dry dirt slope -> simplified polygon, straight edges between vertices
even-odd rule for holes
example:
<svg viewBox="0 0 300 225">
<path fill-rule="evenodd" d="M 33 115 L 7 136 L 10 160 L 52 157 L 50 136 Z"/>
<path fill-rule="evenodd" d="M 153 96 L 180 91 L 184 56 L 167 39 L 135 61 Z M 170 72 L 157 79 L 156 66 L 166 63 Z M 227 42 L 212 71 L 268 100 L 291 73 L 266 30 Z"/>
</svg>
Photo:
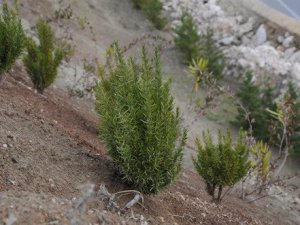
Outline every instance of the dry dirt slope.
<svg viewBox="0 0 300 225">
<path fill-rule="evenodd" d="M 0 222 L 4 222 L 10 214 L 16 216 L 17 220 L 16 224 L 70 224 L 70 218 L 75 218 L 76 213 L 71 200 L 80 196 L 79 187 L 88 183 L 94 183 L 97 190 L 101 183 L 105 183 L 111 192 L 129 189 L 114 172 L 113 168 L 105 154 L 105 150 L 99 140 L 97 130 L 97 116 L 92 112 L 86 112 L 84 107 L 79 110 L 80 102 L 70 104 L 70 99 L 62 92 L 57 89 L 51 89 L 46 92 L 46 97 L 36 94 L 26 86 L 31 84 L 24 79 L 25 73 L 17 68 L 13 74 L 13 78 L 9 77 L 2 85 L 0 91 L 0 164 L 1 168 L 0 179 Z M 275 225 L 275 220 L 262 215 L 260 210 L 233 197 L 228 198 L 221 207 L 209 203 L 209 199 L 204 190 L 203 184 L 197 175 L 186 170 L 174 185 L 163 193 L 157 196 L 146 196 L 145 201 L 145 209 L 136 206 L 135 211 L 142 214 L 154 224 L 269 224 L 263 221 L 273 221 Z M 95 224 L 99 223 L 96 212 L 104 210 L 106 205 L 95 195 L 86 208 L 82 218 L 82 224 Z M 118 215 L 106 213 L 111 222 L 107 224 L 116 224 L 120 219 Z"/>
</svg>

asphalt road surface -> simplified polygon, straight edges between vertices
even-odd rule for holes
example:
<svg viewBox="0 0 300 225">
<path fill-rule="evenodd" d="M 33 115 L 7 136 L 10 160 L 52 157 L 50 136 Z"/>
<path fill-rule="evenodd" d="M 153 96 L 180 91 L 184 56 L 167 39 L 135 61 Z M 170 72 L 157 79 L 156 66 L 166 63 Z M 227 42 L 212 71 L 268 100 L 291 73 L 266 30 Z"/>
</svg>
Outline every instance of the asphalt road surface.
<svg viewBox="0 0 300 225">
<path fill-rule="evenodd" d="M 287 15 L 295 18 L 296 19 L 300 20 L 300 0 L 263 0 L 266 4 L 275 9 Z"/>
</svg>

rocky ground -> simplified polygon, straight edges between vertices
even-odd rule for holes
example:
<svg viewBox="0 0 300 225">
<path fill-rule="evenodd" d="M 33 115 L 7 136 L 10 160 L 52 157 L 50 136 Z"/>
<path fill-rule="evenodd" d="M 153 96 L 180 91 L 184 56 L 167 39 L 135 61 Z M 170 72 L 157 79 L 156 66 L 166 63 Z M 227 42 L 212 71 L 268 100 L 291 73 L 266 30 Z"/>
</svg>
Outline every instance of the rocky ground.
<svg viewBox="0 0 300 225">
<path fill-rule="evenodd" d="M 165 9 L 170 15 L 173 21 L 173 27 L 178 24 L 182 8 L 187 9 L 193 16 L 196 20 L 199 26 L 199 32 L 203 32 L 208 27 L 212 27 L 215 32 L 215 38 L 223 48 L 228 61 L 228 65 L 230 69 L 227 76 L 234 77 L 239 77 L 243 75 L 245 70 L 250 70 L 254 72 L 256 79 L 260 80 L 271 79 L 271 82 L 279 82 L 285 84 L 289 81 L 293 81 L 299 86 L 300 51 L 299 46 L 299 38 L 285 31 L 258 17 L 253 13 L 246 11 L 235 1 L 210 0 L 207 4 L 203 4 L 203 1 L 170 0 L 166 0 Z"/>
<path fill-rule="evenodd" d="M 237 12 L 234 5 L 221 1 L 221 7 L 211 0 L 203 6 L 203 1 L 165 0 L 165 12 L 171 22 L 163 32 L 155 31 L 152 26 L 141 13 L 133 9 L 129 1 L 109 0 L 66 1 L 62 0 L 25 0 L 20 2 L 20 13 L 27 33 L 34 36 L 33 25 L 39 17 L 46 18 L 60 36 L 68 37 L 76 47 L 75 54 L 69 63 L 62 66 L 56 83 L 42 96 L 34 93 L 21 65 L 17 66 L 0 88 L 0 150 L 1 154 L 0 163 L 1 167 L 0 182 L 0 221 L 6 225 L 19 224 L 297 224 L 299 213 L 297 206 L 297 201 L 284 204 L 276 199 L 266 199 L 250 204 L 238 199 L 238 192 L 233 192 L 225 201 L 221 207 L 211 203 L 205 192 L 204 185 L 199 176 L 187 169 L 181 174 L 180 179 L 169 189 L 157 196 L 145 196 L 144 206 L 135 206 L 132 211 L 109 207 L 108 200 L 100 190 L 100 185 L 104 183 L 111 194 L 131 188 L 121 183 L 106 155 L 104 146 L 99 142 L 97 125 L 98 119 L 94 109 L 93 95 L 83 95 L 94 79 L 93 72 L 84 70 L 84 61 L 91 63 L 98 62 L 103 63 L 106 48 L 116 39 L 124 46 L 128 46 L 133 40 L 149 35 L 159 35 L 164 40 L 142 39 L 137 46 L 144 44 L 151 46 L 159 43 L 169 45 L 163 53 L 164 69 L 167 75 L 166 79 L 171 77 L 173 81 L 172 90 L 176 103 L 183 109 L 184 125 L 190 129 L 189 146 L 193 146 L 193 138 L 209 127 L 213 132 L 230 127 L 226 113 L 214 119 L 198 115 L 191 101 L 192 80 L 189 76 L 186 67 L 181 63 L 177 50 L 168 41 L 172 40 L 169 27 L 176 25 L 180 14 L 179 7 L 185 5 L 203 26 L 199 29 L 204 29 L 207 24 L 213 25 L 217 32 L 216 36 L 230 60 L 235 65 L 234 76 L 249 66 L 248 55 L 238 55 L 240 61 L 245 60 L 245 64 L 236 61 L 234 54 L 241 54 L 240 48 L 254 49 L 253 59 L 261 55 L 260 48 L 266 48 L 273 52 L 292 35 L 286 35 L 282 43 L 268 44 L 268 39 L 277 36 L 267 24 L 261 26 L 261 20 L 241 10 Z M 72 11 L 72 18 L 54 19 L 55 12 L 67 9 L 70 3 Z M 186 168 L 191 168 L 190 155 L 195 152 L 192 147 L 187 149 L 184 163 Z M 128 197 L 114 201 L 122 208 L 132 198 Z M 127 53 L 137 56 L 137 47 L 135 46 Z M 296 41 L 290 41 L 290 47 L 295 46 Z M 244 44 L 247 36 L 249 43 Z M 84 17 L 84 26 L 80 23 Z M 258 64 L 253 62 L 256 69 Z"/>
</svg>

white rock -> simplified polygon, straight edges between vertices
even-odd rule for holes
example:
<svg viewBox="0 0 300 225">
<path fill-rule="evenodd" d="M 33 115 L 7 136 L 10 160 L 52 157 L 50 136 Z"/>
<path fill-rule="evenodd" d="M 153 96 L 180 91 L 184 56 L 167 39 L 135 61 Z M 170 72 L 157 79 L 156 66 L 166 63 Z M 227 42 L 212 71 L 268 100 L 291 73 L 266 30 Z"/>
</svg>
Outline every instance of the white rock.
<svg viewBox="0 0 300 225">
<path fill-rule="evenodd" d="M 285 39 L 284 37 L 280 35 L 280 36 L 277 37 L 277 39 L 278 43 L 282 44 Z"/>
<path fill-rule="evenodd" d="M 267 41 L 267 32 L 265 28 L 264 24 L 261 24 L 257 30 L 255 36 L 255 44 L 257 45 L 261 45 Z"/>
<path fill-rule="evenodd" d="M 241 76 L 247 68 L 254 70 L 255 79 L 259 81 L 262 79 L 274 79 L 274 81 L 291 79 L 292 74 L 295 80 L 300 86 L 300 53 L 294 48 L 292 48 L 294 40 L 291 34 L 286 33 L 277 37 L 277 41 L 281 45 L 273 47 L 272 43 L 268 43 L 268 38 L 267 27 L 262 23 L 257 30 L 254 30 L 257 21 L 251 17 L 247 21 L 243 21 L 247 18 L 237 15 L 231 16 L 226 14 L 218 4 L 219 0 L 209 0 L 208 4 L 203 4 L 203 0 L 163 0 L 164 8 L 171 17 L 173 21 L 171 26 L 178 26 L 180 17 L 183 9 L 188 11 L 194 18 L 199 28 L 198 32 L 201 33 L 208 27 L 212 28 L 215 32 L 214 38 L 221 44 L 225 55 L 230 65 L 228 69 L 227 73 L 236 76 Z M 238 39 L 242 43 L 236 43 Z"/>
<path fill-rule="evenodd" d="M 279 52 L 272 46 L 262 45 L 257 47 L 245 46 L 233 46 L 226 51 L 226 58 L 234 58 L 238 59 L 239 65 L 243 68 L 252 68 L 255 72 L 259 73 L 261 66 L 264 70 L 276 75 L 283 74 L 287 74 L 290 70 L 292 64 L 282 59 L 284 54 Z"/>
<path fill-rule="evenodd" d="M 280 52 L 284 52 L 285 50 L 285 48 L 281 45 L 280 45 L 276 47 L 276 50 Z"/>
<path fill-rule="evenodd" d="M 296 79 L 299 83 L 300 81 L 300 63 L 295 63 L 292 68 L 291 74 L 294 79 Z"/>
<path fill-rule="evenodd" d="M 282 44 L 285 48 L 289 48 L 291 44 L 292 44 L 294 40 L 294 36 L 290 36 L 286 38 L 285 38 Z"/>
<path fill-rule="evenodd" d="M 234 37 L 232 36 L 228 36 L 230 37 L 226 37 L 221 40 L 220 39 L 220 44 L 227 46 L 232 44 L 234 40 Z"/>
<path fill-rule="evenodd" d="M 284 57 L 285 59 L 289 59 L 294 53 L 296 50 L 296 48 L 295 47 L 291 47 L 291 48 L 286 49 L 284 53 Z"/>
<path fill-rule="evenodd" d="M 245 59 L 244 58 L 240 58 L 239 60 L 238 58 L 238 64 L 242 66 L 244 68 L 248 67 L 249 66 L 249 62 Z"/>
<path fill-rule="evenodd" d="M 250 39 L 252 39 L 254 35 L 254 33 L 255 32 L 251 31 L 247 33 L 246 36 L 247 37 Z"/>
<path fill-rule="evenodd" d="M 250 39 L 246 36 L 242 36 L 242 44 L 244 45 L 248 45 L 253 42 L 250 41 L 252 40 Z"/>
<path fill-rule="evenodd" d="M 291 61 L 295 63 L 295 62 L 299 62 L 300 64 L 300 51 L 298 51 L 294 53 L 290 58 Z"/>
<path fill-rule="evenodd" d="M 249 18 L 248 22 L 240 26 L 238 32 L 238 36 L 240 37 L 249 32 L 253 30 L 254 24 L 255 22 L 253 18 L 251 18 L 253 17 Z"/>
<path fill-rule="evenodd" d="M 8 145 L 7 144 L 3 144 L 3 148 L 8 148 Z"/>
<path fill-rule="evenodd" d="M 290 36 L 290 33 L 289 32 L 285 32 L 284 37 L 286 38 Z"/>
<path fill-rule="evenodd" d="M 235 17 L 235 21 L 239 24 L 242 24 L 244 20 L 243 16 L 240 15 Z"/>
</svg>

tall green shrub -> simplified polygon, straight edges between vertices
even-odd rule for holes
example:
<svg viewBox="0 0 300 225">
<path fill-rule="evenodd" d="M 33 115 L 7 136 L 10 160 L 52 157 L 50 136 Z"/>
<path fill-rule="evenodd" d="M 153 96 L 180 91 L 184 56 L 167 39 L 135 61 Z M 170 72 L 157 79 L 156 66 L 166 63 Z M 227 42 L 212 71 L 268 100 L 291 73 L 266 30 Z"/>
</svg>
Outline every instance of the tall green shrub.
<svg viewBox="0 0 300 225">
<path fill-rule="evenodd" d="M 195 167 L 197 171 L 203 178 L 205 180 L 208 194 L 211 195 L 214 201 L 219 202 L 222 200 L 222 194 L 224 187 L 229 186 L 231 187 L 247 175 L 251 165 L 248 159 L 249 157 L 249 151 L 246 145 L 245 136 L 244 132 L 240 132 L 238 139 L 236 144 L 233 144 L 230 132 L 227 132 L 227 134 L 222 134 L 219 130 L 218 137 L 218 141 L 216 144 L 213 142 L 211 134 L 208 131 L 207 133 L 203 132 L 203 143 L 197 138 L 195 142 L 196 144 L 198 154 L 196 158 L 193 158 L 193 162 Z M 216 196 L 216 190 L 218 190 L 218 194 Z"/>
<path fill-rule="evenodd" d="M 18 18 L 16 10 L 10 9 L 5 1 L 2 5 L 2 12 L 0 16 L 0 79 L 2 74 L 10 70 L 12 66 L 23 51 L 24 47 L 25 34 L 22 27 L 21 20 Z"/>
<path fill-rule="evenodd" d="M 148 19 L 153 22 L 154 26 L 158 29 L 162 29 L 165 25 L 166 24 L 166 20 L 162 15 L 163 5 L 161 1 L 159 0 L 132 0 L 132 1 L 134 5 L 137 9 L 141 9 L 145 14 Z"/>
<path fill-rule="evenodd" d="M 114 44 L 111 50 L 112 54 L 108 59 L 114 59 L 108 65 L 109 70 L 107 75 L 102 72 L 102 81 L 96 85 L 95 89 L 96 99 L 96 109 L 100 117 L 100 135 L 107 147 L 109 154 L 125 181 L 131 184 L 139 190 L 145 193 L 156 193 L 171 183 L 176 177 L 180 171 L 186 137 L 186 131 L 181 132 L 180 125 L 180 117 L 178 108 L 175 108 L 170 92 L 169 83 L 162 82 L 162 71 L 160 59 L 158 52 L 156 51 L 154 58 L 150 60 L 144 47 L 141 59 L 141 64 L 137 64 L 133 59 L 126 60 L 117 44 Z"/>
<path fill-rule="evenodd" d="M 249 121 L 252 123 L 252 131 L 254 136 L 260 140 L 269 141 L 270 137 L 271 137 L 269 129 L 272 124 L 274 120 L 270 113 L 266 110 L 269 109 L 275 111 L 276 109 L 276 104 L 273 102 L 276 97 L 274 91 L 271 87 L 261 88 L 253 82 L 253 76 L 251 72 L 247 72 L 246 76 L 243 82 L 238 91 L 237 96 L 240 100 L 242 104 L 247 110 L 250 114 L 249 118 L 246 118 L 245 112 L 243 108 L 239 107 L 238 110 L 238 114 L 236 118 L 236 124 L 244 129 L 248 130 L 250 127 Z"/>
<path fill-rule="evenodd" d="M 196 60 L 199 58 L 199 45 L 200 37 L 198 33 L 198 29 L 196 23 L 193 18 L 189 13 L 185 12 L 184 12 L 181 17 L 180 22 L 181 22 L 179 26 L 174 29 L 175 37 L 175 43 L 176 45 L 182 53 L 184 57 L 185 62 L 189 64 L 191 63 L 193 59 Z"/>
<path fill-rule="evenodd" d="M 33 83 L 35 88 L 38 92 L 43 93 L 44 89 L 50 86 L 54 81 L 57 75 L 57 68 L 61 63 L 64 57 L 63 52 L 59 49 L 54 47 L 54 33 L 49 25 L 45 21 L 40 19 L 37 24 L 37 28 L 39 41 L 39 45 L 35 43 L 34 39 L 28 38 L 26 48 L 27 46 L 27 54 L 24 58 L 24 62 L 27 71 Z"/>
</svg>

